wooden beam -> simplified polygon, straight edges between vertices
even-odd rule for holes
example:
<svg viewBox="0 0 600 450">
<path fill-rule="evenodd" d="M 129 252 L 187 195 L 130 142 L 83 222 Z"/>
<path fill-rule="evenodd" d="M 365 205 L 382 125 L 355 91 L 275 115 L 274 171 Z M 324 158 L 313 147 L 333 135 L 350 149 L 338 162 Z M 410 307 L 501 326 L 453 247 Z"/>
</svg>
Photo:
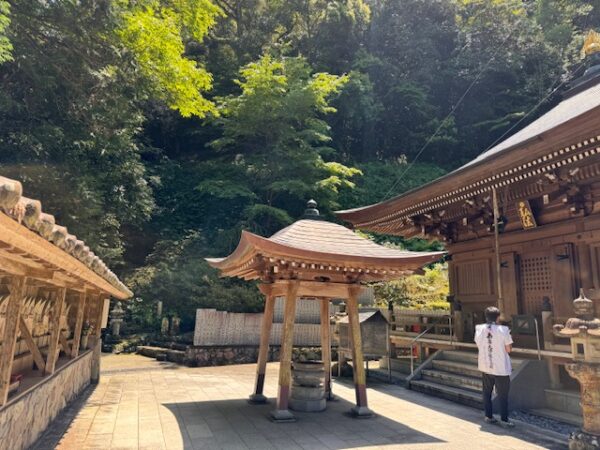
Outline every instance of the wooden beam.
<svg viewBox="0 0 600 450">
<path fill-rule="evenodd" d="M 21 225 L 9 217 L 4 214 L 0 214 L 0 229 L 2 229 L 0 236 L 0 240 L 18 250 L 23 254 L 27 254 L 45 261 L 55 267 L 60 268 L 69 274 L 82 280 L 87 284 L 99 290 L 114 296 L 119 299 L 124 299 L 129 298 L 131 294 L 116 287 L 99 275 L 86 265 L 61 249 L 37 234 Z"/>
<path fill-rule="evenodd" d="M 366 379 L 362 347 L 362 342 L 359 318 L 358 313 L 358 295 L 360 291 L 360 286 L 356 285 L 348 286 L 347 297 L 347 308 L 349 323 L 350 335 L 352 342 L 353 366 L 356 400 L 356 407 L 352 409 L 352 413 L 357 416 L 371 416 L 372 412 L 368 408 L 366 390 Z"/>
<path fill-rule="evenodd" d="M 26 292 L 26 278 L 21 276 L 12 277 L 9 287 L 10 294 L 6 311 L 5 322 L 2 344 L 0 348 L 0 405 L 5 404 L 7 400 L 16 343 L 18 326 L 21 310 Z"/>
<path fill-rule="evenodd" d="M 321 282 L 317 281 L 303 281 L 298 285 L 297 296 L 302 297 L 317 297 L 340 298 L 346 298 L 348 291 L 348 284 L 344 283 Z M 279 280 L 274 283 L 273 292 L 275 296 L 284 296 L 287 292 L 289 280 Z"/>
<path fill-rule="evenodd" d="M 276 409 L 270 414 L 274 421 L 287 421 L 294 420 L 293 414 L 288 410 L 291 382 L 291 369 L 293 342 L 293 337 L 298 287 L 298 281 L 288 281 L 284 312 L 284 320 L 280 353 L 279 385 Z"/>
<path fill-rule="evenodd" d="M 79 298 L 77 302 L 77 307 L 76 320 L 72 345 L 71 350 L 71 357 L 74 358 L 78 357 L 81 339 L 82 327 L 83 327 L 85 307 L 87 298 L 90 294 L 87 292 L 79 294 Z"/>
<path fill-rule="evenodd" d="M 92 383 L 98 383 L 100 376 L 100 364 L 101 342 L 101 328 L 104 304 L 106 298 L 102 295 L 98 295 L 97 300 L 96 309 L 91 311 L 93 311 L 93 316 L 94 331 L 91 337 L 91 342 L 93 353 L 92 359 L 91 380 Z"/>
<path fill-rule="evenodd" d="M 19 276 L 24 276 L 41 279 L 52 279 L 53 275 L 53 271 L 43 268 L 33 267 L 13 259 L 7 258 L 6 257 L 7 252 L 0 250 L 0 270 L 9 274 Z"/>
<path fill-rule="evenodd" d="M 324 365 L 325 377 L 325 394 L 327 399 L 331 399 L 331 348 L 330 331 L 329 298 L 322 298 L 320 306 L 321 343 L 322 359 Z"/>
<path fill-rule="evenodd" d="M 69 355 L 71 352 L 71 348 L 70 350 L 69 345 L 66 337 L 62 330 L 60 330 L 59 335 L 59 342 L 65 354 Z"/>
<path fill-rule="evenodd" d="M 263 393 L 267 360 L 268 356 L 270 335 L 272 327 L 274 311 L 275 298 L 271 293 L 269 287 L 271 285 L 261 285 L 262 290 L 265 294 L 265 307 L 261 327 L 260 342 L 256 376 L 255 391 L 250 397 L 250 403 L 266 403 L 267 399 Z"/>
<path fill-rule="evenodd" d="M 45 370 L 45 362 L 41 353 L 35 342 L 31 333 L 22 315 L 19 319 L 19 326 L 21 334 L 21 337 L 23 337 L 36 365 L 38 370 L 42 372 Z"/>
<path fill-rule="evenodd" d="M 59 352 L 59 341 L 61 333 L 60 326 L 60 320 L 65 301 L 66 293 L 66 288 L 59 288 L 55 295 L 50 325 L 50 332 L 51 330 L 46 366 L 44 372 L 46 374 L 50 374 L 54 372 Z"/>
</svg>

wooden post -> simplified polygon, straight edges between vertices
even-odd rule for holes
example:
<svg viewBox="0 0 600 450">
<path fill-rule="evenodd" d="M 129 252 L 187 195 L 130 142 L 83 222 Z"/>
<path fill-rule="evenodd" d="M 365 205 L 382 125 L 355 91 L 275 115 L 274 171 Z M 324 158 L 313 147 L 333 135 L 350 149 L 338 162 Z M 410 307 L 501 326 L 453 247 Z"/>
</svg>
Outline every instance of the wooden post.
<svg viewBox="0 0 600 450">
<path fill-rule="evenodd" d="M 19 317 L 19 325 L 21 336 L 25 341 L 31 353 L 38 370 L 43 373 L 45 369 L 45 362 L 41 353 L 34 341 L 31 333 L 23 317 Z"/>
<path fill-rule="evenodd" d="M 372 416 L 372 412 L 368 409 L 366 390 L 366 379 L 362 349 L 362 342 L 358 312 L 358 295 L 360 291 L 360 285 L 350 285 L 348 289 L 347 310 L 349 322 L 350 336 L 352 340 L 353 366 L 356 400 L 356 406 L 350 411 L 354 416 L 365 417 Z"/>
<path fill-rule="evenodd" d="M 105 298 L 98 294 L 96 309 L 92 314 L 95 312 L 93 321 L 94 331 L 92 335 L 92 345 L 93 353 L 92 357 L 91 380 L 92 383 L 98 383 L 100 376 L 100 366 L 101 344 L 101 329 Z"/>
<path fill-rule="evenodd" d="M 291 378 L 291 367 L 293 344 L 293 337 L 296 307 L 296 299 L 298 288 L 298 282 L 292 280 L 288 282 L 284 313 L 284 319 L 280 355 L 279 385 L 276 409 L 270 413 L 272 418 L 276 422 L 295 421 L 293 414 L 288 410 L 288 403 L 290 394 Z"/>
<path fill-rule="evenodd" d="M 73 340 L 71 350 L 71 357 L 74 358 L 78 357 L 81 338 L 82 330 L 84 319 L 85 306 L 88 293 L 87 294 L 87 290 L 85 293 L 80 293 L 77 305 L 76 323 L 75 326 Z"/>
<path fill-rule="evenodd" d="M 17 337 L 18 324 L 23 303 L 25 297 L 26 283 L 26 278 L 22 276 L 16 276 L 11 278 L 9 287 L 10 295 L 6 312 L 4 330 L 2 344 L 0 348 L 0 405 L 5 404 L 8 398 L 12 368 Z"/>
<path fill-rule="evenodd" d="M 60 349 L 59 348 L 59 343 L 61 331 L 60 326 L 60 320 L 64 305 L 66 294 L 66 288 L 59 288 L 55 295 L 50 327 L 50 337 L 47 357 L 44 374 L 50 374 L 54 372 Z"/>
<path fill-rule="evenodd" d="M 320 306 L 321 339 L 322 358 L 325 374 L 325 398 L 329 400 L 332 398 L 331 389 L 331 353 L 330 330 L 329 299 L 327 298 L 322 298 Z"/>
<path fill-rule="evenodd" d="M 275 297 L 271 293 L 271 286 L 267 284 L 261 284 L 260 289 L 265 295 L 265 307 L 261 327 L 261 331 L 259 351 L 257 366 L 255 392 L 250 397 L 248 401 L 253 404 L 262 404 L 267 402 L 267 398 L 263 394 L 266 366 L 268 356 L 270 335 L 273 321 Z"/>
<path fill-rule="evenodd" d="M 499 209 L 496 188 L 492 188 L 493 205 L 494 237 L 496 268 L 497 301 L 497 306 L 501 313 L 501 319 L 506 321 L 504 300 L 503 298 L 501 276 L 501 260 L 499 238 L 499 231 L 498 227 L 499 215 Z"/>
<path fill-rule="evenodd" d="M 69 347 L 68 341 L 66 336 L 65 335 L 61 329 L 59 332 L 59 343 L 63 350 L 66 355 L 70 355 L 71 351 Z"/>
</svg>

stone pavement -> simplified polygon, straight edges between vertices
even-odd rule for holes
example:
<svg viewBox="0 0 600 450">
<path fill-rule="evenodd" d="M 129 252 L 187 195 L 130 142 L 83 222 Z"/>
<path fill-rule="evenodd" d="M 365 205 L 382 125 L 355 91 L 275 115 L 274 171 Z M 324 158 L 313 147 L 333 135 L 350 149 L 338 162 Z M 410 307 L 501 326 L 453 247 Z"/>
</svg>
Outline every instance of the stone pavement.
<svg viewBox="0 0 600 450">
<path fill-rule="evenodd" d="M 370 406 L 378 415 L 371 419 L 353 419 L 344 414 L 351 406 L 355 391 L 351 385 L 335 382 L 333 388 L 338 400 L 328 403 L 328 411 L 321 413 L 297 413 L 297 423 L 277 424 L 270 422 L 267 416 L 273 405 L 251 406 L 245 400 L 253 388 L 255 365 L 244 365 L 202 368 L 188 368 L 159 362 L 136 355 L 111 355 L 103 357 L 103 375 L 99 384 L 88 389 L 83 396 L 58 418 L 36 445 L 35 449 L 250 449 L 458 449 L 496 449 L 509 450 L 551 448 L 564 448 L 544 439 L 543 434 L 533 434 L 522 428 L 508 431 L 496 426 L 482 424 L 480 411 L 407 390 L 401 387 L 382 384 L 370 384 L 368 392 Z M 275 396 L 277 380 L 277 363 L 268 364 L 265 392 L 270 398 Z"/>
</svg>

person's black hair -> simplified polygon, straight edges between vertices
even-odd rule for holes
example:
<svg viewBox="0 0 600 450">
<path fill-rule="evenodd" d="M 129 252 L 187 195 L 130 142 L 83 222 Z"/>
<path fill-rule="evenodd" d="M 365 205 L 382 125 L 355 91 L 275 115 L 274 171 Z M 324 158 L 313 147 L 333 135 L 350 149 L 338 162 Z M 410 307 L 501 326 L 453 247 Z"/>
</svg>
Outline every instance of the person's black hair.
<svg viewBox="0 0 600 450">
<path fill-rule="evenodd" d="M 488 324 L 492 323 L 496 323 L 497 320 L 500 315 L 501 314 L 499 309 L 498 308 L 494 306 L 486 307 L 485 314 L 486 321 Z"/>
</svg>

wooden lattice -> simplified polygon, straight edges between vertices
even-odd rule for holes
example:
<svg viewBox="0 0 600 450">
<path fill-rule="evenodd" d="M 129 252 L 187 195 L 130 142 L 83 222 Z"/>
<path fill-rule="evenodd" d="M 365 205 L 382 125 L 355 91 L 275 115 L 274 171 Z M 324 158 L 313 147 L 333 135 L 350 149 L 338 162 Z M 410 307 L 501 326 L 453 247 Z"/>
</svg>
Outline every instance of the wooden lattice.
<svg viewBox="0 0 600 450">
<path fill-rule="evenodd" d="M 550 265 L 550 257 L 548 253 L 526 256 L 522 257 L 520 265 L 523 313 L 528 314 L 540 314 L 542 309 L 542 303 L 545 296 L 552 297 L 552 281 Z"/>
</svg>

